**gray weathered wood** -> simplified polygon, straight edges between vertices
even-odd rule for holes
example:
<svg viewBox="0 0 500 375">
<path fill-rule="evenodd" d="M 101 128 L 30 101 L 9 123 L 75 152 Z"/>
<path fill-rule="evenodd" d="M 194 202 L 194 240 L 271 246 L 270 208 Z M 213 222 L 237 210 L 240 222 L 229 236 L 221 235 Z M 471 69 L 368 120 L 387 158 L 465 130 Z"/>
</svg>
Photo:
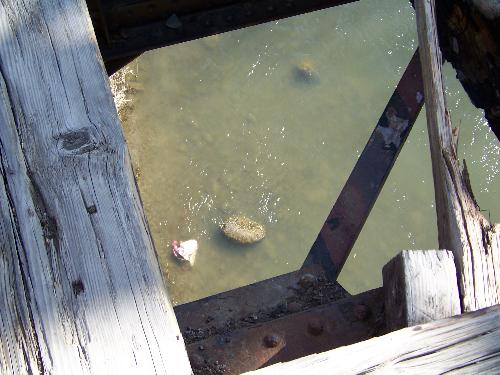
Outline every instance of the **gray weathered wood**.
<svg viewBox="0 0 500 375">
<path fill-rule="evenodd" d="M 407 328 L 382 336 L 319 354 L 315 354 L 285 363 L 281 363 L 248 373 L 256 375 L 335 374 L 360 374 L 370 372 L 385 374 L 429 374 L 452 373 L 463 374 L 500 373 L 500 305 L 454 317 L 427 323 L 423 325 Z"/>
<path fill-rule="evenodd" d="M 84 0 L 0 0 L 0 374 L 111 374 L 136 373 L 187 374 L 191 372 L 182 337 L 164 286 L 140 200 L 134 182 L 127 151 Z"/>
<path fill-rule="evenodd" d="M 383 267 L 383 286 L 384 290 L 386 322 L 387 328 L 391 331 L 406 327 L 424 323 L 434 320 L 450 317 L 461 313 L 455 265 L 453 259 L 453 255 L 450 251 L 442 250 L 405 250 L 400 253 Z"/>
<path fill-rule="evenodd" d="M 500 303 L 500 273 L 498 269 L 500 262 L 500 224 L 491 225 L 480 212 L 472 197 L 464 178 L 465 172 L 461 170 L 457 158 L 456 147 L 453 141 L 450 120 L 446 109 L 441 70 L 441 58 L 435 25 L 434 0 L 416 0 L 415 4 L 419 42 L 419 48 L 422 66 L 425 94 L 426 111 L 434 181 L 438 229 L 439 247 L 453 252 L 457 269 L 462 307 L 462 311 L 470 311 Z"/>
</svg>

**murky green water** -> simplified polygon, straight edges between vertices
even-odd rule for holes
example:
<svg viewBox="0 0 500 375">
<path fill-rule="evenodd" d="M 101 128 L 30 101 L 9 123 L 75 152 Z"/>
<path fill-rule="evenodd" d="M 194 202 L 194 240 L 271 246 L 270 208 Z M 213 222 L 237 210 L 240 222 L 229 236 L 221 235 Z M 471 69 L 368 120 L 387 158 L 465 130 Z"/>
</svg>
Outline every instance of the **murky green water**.
<svg viewBox="0 0 500 375">
<path fill-rule="evenodd" d="M 161 264 L 167 276 L 172 301 L 181 303 L 294 270 L 299 268 L 366 142 L 396 84 L 410 59 L 417 44 L 413 10 L 407 0 L 383 0 L 374 7 L 367 1 L 271 23 L 147 53 L 136 62 L 143 91 L 137 93 L 135 111 L 124 126 L 134 164 L 139 171 L 139 185 Z M 422 112 L 355 246 L 339 280 L 352 294 L 380 285 L 382 265 L 402 249 L 437 248 L 437 241 L 431 169 L 424 112 Z M 493 221 L 499 217 L 499 145 L 478 111 L 472 107 L 453 76 L 453 71 L 446 67 L 450 106 L 455 126 L 461 124 L 460 152 L 467 159 L 476 196 L 482 208 L 490 210 Z M 265 240 L 254 246 L 242 247 L 227 241 L 217 227 L 225 216 L 235 213 L 244 214 L 266 225 L 268 234 Z M 169 245 L 173 239 L 192 239 L 199 240 L 200 248 L 194 268 L 180 264 L 172 257 Z M 296 67 L 305 63 L 313 67 L 317 78 L 307 83 L 296 75 Z"/>
</svg>

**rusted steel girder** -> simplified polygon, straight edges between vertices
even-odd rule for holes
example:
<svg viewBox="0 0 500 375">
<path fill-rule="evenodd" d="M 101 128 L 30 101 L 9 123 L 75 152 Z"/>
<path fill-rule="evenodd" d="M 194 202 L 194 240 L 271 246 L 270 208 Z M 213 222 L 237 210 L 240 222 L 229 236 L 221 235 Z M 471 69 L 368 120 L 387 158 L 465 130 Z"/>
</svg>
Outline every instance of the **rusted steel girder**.
<svg viewBox="0 0 500 375">
<path fill-rule="evenodd" d="M 213 374 L 222 373 L 226 375 L 235 375 L 280 362 L 290 361 L 311 354 L 322 352 L 368 339 L 380 334 L 384 330 L 383 301 L 383 291 L 381 287 L 358 295 L 265 322 L 250 324 L 244 327 L 208 337 L 207 339 L 187 345 L 188 354 L 195 374 Z"/>
<path fill-rule="evenodd" d="M 384 328 L 382 288 L 377 289 L 352 297 L 336 282 L 328 281 L 321 266 L 313 265 L 303 269 L 178 306 L 174 310 L 183 335 L 195 374 L 237 374 L 282 361 L 288 361 L 306 355 L 361 341 L 381 333 Z"/>
<path fill-rule="evenodd" d="M 176 306 L 174 310 L 185 341 L 188 344 L 202 340 L 214 335 L 223 334 L 244 327 L 271 320 L 302 311 L 315 306 L 332 302 L 350 296 L 337 282 L 328 282 L 320 265 L 313 265 L 297 271 L 278 276 L 249 285 L 231 290 L 188 303 Z"/>
<path fill-rule="evenodd" d="M 388 103 L 354 168 L 323 225 L 303 265 L 321 264 L 330 280 L 336 280 L 362 228 L 409 133 L 424 103 L 423 86 L 419 56 L 417 49 L 412 58 Z"/>
<path fill-rule="evenodd" d="M 212 1 L 194 0 L 167 1 L 161 0 L 145 0 L 141 1 L 123 0 L 86 0 L 93 23 L 102 56 L 110 74 L 114 72 L 120 64 L 126 62 L 128 58 L 149 50 L 258 24 L 352 2 L 358 0 L 256 0 L 252 1 L 230 0 L 216 0 Z"/>
</svg>

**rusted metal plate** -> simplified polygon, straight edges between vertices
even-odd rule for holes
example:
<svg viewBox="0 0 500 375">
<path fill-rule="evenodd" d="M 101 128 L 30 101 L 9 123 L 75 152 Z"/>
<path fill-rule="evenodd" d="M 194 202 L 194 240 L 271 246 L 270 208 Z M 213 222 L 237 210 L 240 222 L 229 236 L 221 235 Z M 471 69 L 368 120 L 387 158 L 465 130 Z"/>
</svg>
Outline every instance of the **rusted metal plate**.
<svg viewBox="0 0 500 375">
<path fill-rule="evenodd" d="M 279 362 L 285 362 L 311 354 L 321 352 L 361 341 L 382 333 L 384 328 L 383 309 L 383 296 L 382 287 L 362 294 L 325 305 L 315 307 L 263 323 L 256 323 L 246 327 L 228 331 L 188 345 L 187 349 L 195 374 L 238 374 L 253 370 Z"/>
<path fill-rule="evenodd" d="M 216 334 L 223 334 L 233 330 L 278 318 L 316 306 L 344 298 L 350 295 L 337 283 L 327 281 L 325 275 L 320 266 L 314 265 L 303 269 L 205 298 L 189 303 L 177 306 L 174 309 L 178 322 L 186 343 L 192 343 Z"/>
<path fill-rule="evenodd" d="M 330 280 L 336 280 L 377 198 L 394 163 L 424 103 L 423 87 L 418 49 L 413 56 L 397 87 L 387 105 L 364 149 L 325 222 L 306 259 L 304 265 L 321 264 Z"/>
<path fill-rule="evenodd" d="M 208 1 L 196 0 L 172 2 L 160 1 L 134 1 L 102 0 L 100 8 L 95 5 L 96 0 L 88 0 L 90 11 L 96 32 L 103 60 L 106 62 L 140 54 L 145 51 L 258 24 L 352 2 L 357 0 L 265 0 L 249 1 L 227 0 Z"/>
</svg>

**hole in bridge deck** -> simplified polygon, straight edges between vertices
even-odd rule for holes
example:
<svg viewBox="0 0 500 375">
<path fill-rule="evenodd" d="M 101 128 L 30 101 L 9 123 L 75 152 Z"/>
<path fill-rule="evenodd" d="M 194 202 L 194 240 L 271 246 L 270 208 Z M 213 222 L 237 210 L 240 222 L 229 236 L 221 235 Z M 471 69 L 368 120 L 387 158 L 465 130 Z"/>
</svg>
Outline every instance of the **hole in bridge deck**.
<svg viewBox="0 0 500 375">
<path fill-rule="evenodd" d="M 174 303 L 182 303 L 297 269 L 302 263 L 323 222 L 355 163 L 416 46 L 416 35 L 412 8 L 406 0 L 383 0 L 376 5 L 366 1 L 211 37 L 146 53 L 128 66 L 127 85 L 123 115 L 125 132 L 139 186 L 162 268 L 168 276 L 170 295 Z M 352 253 L 340 280 L 347 289 L 354 292 L 375 287 L 380 281 L 381 265 L 402 248 L 436 248 L 432 183 L 424 119 L 421 115 Z M 267 234 L 264 240 L 250 247 L 242 247 L 227 241 L 217 227 L 230 214 L 243 214 L 265 225 Z M 170 250 L 171 240 L 198 239 L 199 250 L 194 267 L 177 263 Z M 472 108 L 468 107 L 456 117 L 466 117 Z"/>
</svg>

